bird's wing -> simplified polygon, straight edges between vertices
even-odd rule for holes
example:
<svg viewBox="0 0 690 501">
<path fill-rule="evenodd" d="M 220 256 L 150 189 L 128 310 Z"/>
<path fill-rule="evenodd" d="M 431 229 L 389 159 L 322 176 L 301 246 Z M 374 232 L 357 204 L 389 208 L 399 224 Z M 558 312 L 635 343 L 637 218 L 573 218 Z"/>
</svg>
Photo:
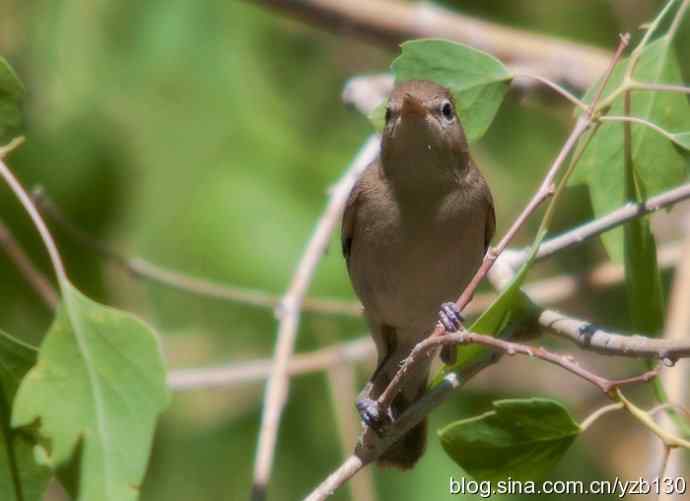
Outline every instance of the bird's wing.
<svg viewBox="0 0 690 501">
<path fill-rule="evenodd" d="M 356 219 L 357 213 L 358 201 L 362 192 L 362 179 L 360 178 L 354 185 L 346 202 L 343 214 L 341 232 L 341 239 L 342 251 L 347 263 L 348 267 L 350 263 L 350 253 L 354 236 Z"/>
<path fill-rule="evenodd" d="M 496 226 L 496 221 L 495 210 L 493 200 L 491 194 L 487 188 L 487 214 L 485 226 L 485 253 L 488 249 L 495 234 Z"/>
</svg>

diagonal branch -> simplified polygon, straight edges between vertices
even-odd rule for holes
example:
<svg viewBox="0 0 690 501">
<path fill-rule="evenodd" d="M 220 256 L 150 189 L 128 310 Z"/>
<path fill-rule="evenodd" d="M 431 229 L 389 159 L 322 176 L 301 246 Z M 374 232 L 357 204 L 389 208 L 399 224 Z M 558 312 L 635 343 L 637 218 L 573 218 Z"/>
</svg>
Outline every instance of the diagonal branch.
<svg viewBox="0 0 690 501">
<path fill-rule="evenodd" d="M 271 472 L 280 419 L 287 397 L 289 382 L 288 365 L 293 352 L 299 323 L 300 309 L 317 265 L 329 242 L 333 230 L 336 226 L 348 196 L 356 180 L 379 152 L 379 137 L 373 134 L 366 142 L 344 175 L 332 190 L 330 200 L 318 224 L 293 277 L 292 282 L 279 307 L 278 314 L 280 318 L 272 372 L 266 388 L 256 457 L 252 495 L 253 500 L 264 500 L 268 482 Z"/>
<path fill-rule="evenodd" d="M 322 482 L 305 500 L 310 501 L 319 501 L 328 497 L 339 487 L 365 466 L 376 460 L 382 453 L 435 408 L 445 401 L 452 393 L 480 371 L 497 360 L 495 356 L 477 361 L 473 366 L 464 368 L 462 373 L 449 373 L 443 381 L 405 411 L 400 417 L 381 432 L 380 439 L 371 428 L 367 428 L 363 437 L 354 453 L 333 473 Z M 521 344 L 465 331 L 436 337 L 430 337 L 419 343 L 413 350 L 400 371 L 404 371 L 432 353 L 440 346 L 474 343 L 490 347 L 496 352 L 504 353 L 509 355 L 520 354 L 540 359 L 563 368 L 591 383 L 609 396 L 620 386 L 646 382 L 657 376 L 658 368 L 633 377 L 617 380 L 611 380 L 596 374 L 582 367 L 571 357 L 557 354 L 540 347 L 536 348 Z"/>
<path fill-rule="evenodd" d="M 536 259 L 541 260 L 552 256 L 557 253 L 580 244 L 586 240 L 592 238 L 632 220 L 657 211 L 662 208 L 667 208 L 690 198 L 690 182 L 649 198 L 645 202 L 635 203 L 629 203 L 620 208 L 615 210 L 604 216 L 544 242 L 540 246 Z M 517 269 L 526 261 L 530 249 L 524 249 L 505 257 L 512 268 Z"/>
</svg>

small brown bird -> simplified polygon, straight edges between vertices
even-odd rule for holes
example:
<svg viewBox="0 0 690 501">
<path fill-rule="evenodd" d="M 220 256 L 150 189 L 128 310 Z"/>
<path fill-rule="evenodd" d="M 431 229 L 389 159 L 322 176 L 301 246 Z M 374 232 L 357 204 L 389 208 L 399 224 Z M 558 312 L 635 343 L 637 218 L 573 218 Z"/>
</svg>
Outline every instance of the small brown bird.
<svg viewBox="0 0 690 501">
<path fill-rule="evenodd" d="M 405 380 L 404 387 L 392 404 L 392 416 L 383 416 L 376 402 L 414 346 L 429 335 L 439 317 L 449 331 L 456 330 L 461 319 L 453 301 L 466 286 L 480 265 L 495 229 L 495 217 L 492 197 L 486 181 L 471 159 L 465 134 L 456 113 L 453 97 L 447 89 L 432 82 L 416 80 L 399 84 L 391 94 L 387 108 L 379 158 L 369 166 L 353 188 L 345 208 L 342 225 L 342 246 L 352 284 L 363 305 L 378 354 L 378 365 L 358 399 L 357 407 L 364 421 L 375 429 L 387 419 L 394 419 L 423 394 L 427 383 L 431 361 L 424 362 Z M 404 468 L 411 468 L 424 451 L 426 440 L 426 421 L 412 429 L 382 455 L 378 463 Z"/>
</svg>

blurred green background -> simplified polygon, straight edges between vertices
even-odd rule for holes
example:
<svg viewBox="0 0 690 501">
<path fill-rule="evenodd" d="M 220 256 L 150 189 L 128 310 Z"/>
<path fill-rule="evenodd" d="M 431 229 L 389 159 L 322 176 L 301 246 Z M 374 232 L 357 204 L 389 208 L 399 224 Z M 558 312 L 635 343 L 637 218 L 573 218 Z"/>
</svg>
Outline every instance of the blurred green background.
<svg viewBox="0 0 690 501">
<path fill-rule="evenodd" d="M 387 69 L 395 53 L 357 40 L 314 29 L 248 2 L 160 0 L 107 2 L 102 0 L 0 0 L 0 53 L 10 61 L 26 85 L 26 145 L 12 156 L 9 163 L 28 188 L 39 184 L 78 226 L 124 251 L 191 274 L 276 293 L 284 291 L 326 199 L 326 193 L 371 131 L 367 119 L 341 105 L 342 85 L 353 75 Z M 236 500 L 248 497 L 264 386 L 249 383 L 224 389 L 179 394 L 161 421 L 142 495 L 144 501 Z M 134 280 L 54 227 L 71 280 L 91 298 L 140 314 L 160 332 L 171 367 L 195 367 L 271 356 L 276 324 L 271 311 L 192 296 Z M 588 388 L 558 371 L 511 359 L 490 370 L 433 415 L 428 453 L 416 469 L 408 474 L 373 469 L 378 500 L 443 499 L 448 496 L 448 478 L 461 476 L 432 433 L 451 419 L 483 412 L 496 397 L 542 395 L 562 399 L 579 418 L 603 401 Z M 497 198 L 499 235 L 535 187 L 543 170 L 560 147 L 572 118 L 571 108 L 558 102 L 509 95 L 489 133 L 473 150 Z M 328 381 L 322 373 L 294 378 L 281 429 L 270 494 L 271 499 L 296 499 L 305 494 L 348 453 L 340 445 Z M 611 48 L 621 30 L 632 30 L 655 14 L 661 2 L 640 0 L 476 1 L 442 3 L 489 20 Z M 617 474 L 646 474 L 652 441 L 627 420 L 608 419 L 576 444 L 552 476 L 563 479 L 611 478 Z M 52 317 L 4 256 L 0 254 L 0 328 L 33 343 L 39 343 Z M 297 350 L 305 351 L 364 334 L 362 321 L 306 314 L 301 326 Z M 566 308 L 622 329 L 627 325 L 622 288 L 580 294 Z M 0 189 L 0 215 L 45 274 L 52 272 L 35 232 L 4 184 Z M 336 239 L 322 262 L 310 294 L 353 299 Z M 585 269 L 605 256 L 596 241 L 535 269 L 534 276 Z M 586 191 L 574 189 L 559 212 L 558 228 L 564 228 L 590 216 Z M 690 73 L 690 35 L 687 21 L 678 41 L 686 79 Z M 358 367 L 357 391 L 372 368 Z M 535 221 L 520 238 L 526 243 L 536 227 Z M 348 489 L 342 489 L 333 499 L 349 499 Z"/>
</svg>

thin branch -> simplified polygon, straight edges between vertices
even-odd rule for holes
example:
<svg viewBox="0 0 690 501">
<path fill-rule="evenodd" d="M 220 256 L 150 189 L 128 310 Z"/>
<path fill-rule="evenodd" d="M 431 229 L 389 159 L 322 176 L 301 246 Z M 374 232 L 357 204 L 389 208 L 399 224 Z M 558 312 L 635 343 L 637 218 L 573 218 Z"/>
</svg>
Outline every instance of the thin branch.
<svg viewBox="0 0 690 501">
<path fill-rule="evenodd" d="M 342 448 L 347 457 L 356 446 L 360 430 L 360 418 L 353 404 L 357 397 L 356 387 L 357 383 L 353 366 L 343 362 L 332 364 L 327 370 L 327 376 L 336 425 Z M 372 470 L 366 470 L 356 477 L 349 483 L 351 498 L 358 501 L 376 501 L 376 488 L 374 482 Z"/>
<path fill-rule="evenodd" d="M 173 390 L 180 391 L 219 388 L 244 383 L 259 382 L 264 380 L 270 376 L 272 368 L 272 359 L 259 359 L 259 360 L 240 362 L 221 367 L 180 369 L 170 371 L 168 377 L 168 384 Z M 358 362 L 373 358 L 375 354 L 375 348 L 370 336 L 364 336 L 355 340 L 336 344 L 332 346 L 308 353 L 293 355 L 288 365 L 288 374 L 292 376 L 324 370 L 334 365 Z"/>
<path fill-rule="evenodd" d="M 302 19 L 319 27 L 358 35 L 396 50 L 401 41 L 419 38 L 444 38 L 464 43 L 493 54 L 503 61 L 529 67 L 532 71 L 561 84 L 579 89 L 586 89 L 604 73 L 611 54 L 600 49 L 555 38 L 499 25 L 454 12 L 426 2 L 406 2 L 391 0 L 254 0 L 254 2 L 272 7 L 289 15 Z"/>
<path fill-rule="evenodd" d="M 620 402 L 609 404 L 598 409 L 593 412 L 579 424 L 582 431 L 586 431 L 594 422 L 604 415 L 614 411 L 623 409 L 624 405 Z"/>
<path fill-rule="evenodd" d="M 590 107 L 589 106 L 588 114 L 591 120 L 595 112 L 616 65 L 621 58 L 630 41 L 630 35 L 627 33 L 620 36 L 620 41 L 615 52 L 613 57 L 610 60 L 606 71 Z"/>
<path fill-rule="evenodd" d="M 512 74 L 516 78 L 522 77 L 535 80 L 543 84 L 552 89 L 576 106 L 585 111 L 589 111 L 589 106 L 563 87 L 547 78 L 537 75 L 522 71 L 514 73 Z"/>
<path fill-rule="evenodd" d="M 658 359 L 669 365 L 673 363 L 678 359 L 690 357 L 690 339 L 671 340 L 660 338 L 651 338 L 643 336 L 618 334 L 605 331 L 587 321 L 576 319 L 552 310 L 542 310 L 538 317 L 539 324 L 550 332 L 575 343 L 584 349 L 607 355 L 641 358 Z"/>
<path fill-rule="evenodd" d="M 536 193 L 522 212 L 513 223 L 503 238 L 496 247 L 489 249 L 480 267 L 457 301 L 458 308 L 462 311 L 471 299 L 477 287 L 489 271 L 498 257 L 507 247 L 522 226 L 538 207 L 553 194 L 555 188 L 554 183 L 555 178 L 561 167 L 581 136 L 588 128 L 590 123 L 587 119 L 580 117 L 563 147 L 550 168 Z"/>
<path fill-rule="evenodd" d="M 637 203 L 631 202 L 598 219 L 582 225 L 559 236 L 548 240 L 541 244 L 536 258 L 539 260 L 544 259 L 564 250 L 580 244 L 584 241 L 599 235 L 631 220 L 673 205 L 690 198 L 690 182 L 650 198 L 643 202 Z M 527 258 L 529 250 L 525 249 L 516 253 L 512 253 L 508 258 L 513 268 L 517 269 Z"/>
<path fill-rule="evenodd" d="M 6 225 L 0 219 L 0 245 L 26 281 L 49 309 L 54 310 L 57 306 L 59 302 L 59 296 L 50 281 L 34 264 L 14 236 Z"/>
<path fill-rule="evenodd" d="M 527 283 L 522 288 L 535 303 L 542 306 L 559 303 L 574 296 L 584 288 L 586 290 L 611 286 L 620 283 L 624 278 L 624 270 L 622 265 L 608 261 L 598 265 L 592 270 L 577 275 L 564 274 Z M 662 268 L 668 268 L 675 265 L 680 256 L 680 245 L 674 241 L 660 246 L 658 250 L 658 265 Z M 469 306 L 475 307 L 476 298 Z"/>
<path fill-rule="evenodd" d="M 461 373 L 450 373 L 440 383 L 412 405 L 393 423 L 383 429 L 381 438 L 370 428 L 366 428 L 364 435 L 353 455 L 321 484 L 306 499 L 312 501 L 320 501 L 331 495 L 340 486 L 352 477 L 362 468 L 373 461 L 404 434 L 449 397 L 451 393 L 460 387 L 480 371 L 497 360 L 496 356 L 489 356 L 474 362 L 472 366 L 464 367 Z M 608 395 L 614 390 L 623 385 L 634 384 L 648 381 L 657 375 L 656 369 L 634 377 L 618 380 L 611 380 L 595 374 L 581 367 L 571 357 L 555 354 L 540 347 L 536 348 L 483 335 L 467 332 L 462 332 L 428 338 L 416 345 L 398 373 L 405 372 L 421 360 L 433 353 L 439 346 L 477 343 L 510 355 L 521 354 L 540 359 L 559 366 L 583 378 Z"/>
<path fill-rule="evenodd" d="M 11 153 L 20 147 L 25 141 L 25 136 L 18 136 L 9 141 L 7 144 L 0 146 L 0 159 L 4 159 Z"/>
<path fill-rule="evenodd" d="M 406 371 L 418 360 L 427 355 L 438 345 L 448 345 L 479 344 L 502 352 L 508 355 L 520 354 L 539 359 L 560 367 L 578 376 L 596 386 L 603 392 L 608 394 L 618 386 L 647 382 L 657 376 L 659 369 L 654 369 L 634 377 L 617 380 L 612 380 L 598 375 L 582 367 L 570 356 L 561 355 L 547 350 L 542 347 L 535 347 L 490 336 L 468 332 L 460 332 L 446 335 L 436 338 L 429 338 L 417 345 L 408 358 L 401 370 Z"/>
<path fill-rule="evenodd" d="M 488 250 L 479 268 L 456 302 L 457 307 L 461 312 L 472 298 L 477 287 L 491 269 L 496 260 L 506 248 L 523 225 L 539 206 L 555 194 L 556 188 L 555 180 L 565 161 L 575 148 L 581 136 L 587 131 L 591 124 L 604 89 L 616 65 L 629 43 L 630 38 L 629 34 L 625 34 L 620 37 L 620 41 L 604 75 L 598 92 L 588 108 L 587 112 L 579 117 L 559 153 L 549 169 L 537 191 L 522 212 L 513 223 L 498 245 Z M 566 177 L 589 142 L 587 142 L 575 153 L 576 157 L 571 167 L 566 173 Z M 443 328 L 440 323 L 432 335 L 439 335 L 443 333 Z M 551 213 L 547 208 L 547 213 L 542 223 L 543 229 L 546 225 Z M 566 178 L 561 179 L 561 190 Z"/>
<path fill-rule="evenodd" d="M 348 196 L 355 182 L 370 162 L 374 160 L 379 151 L 379 137 L 373 134 L 366 142 L 347 171 L 331 192 L 330 200 L 301 259 L 287 292 L 278 310 L 280 319 L 274 358 L 273 371 L 266 388 L 255 466 L 252 496 L 255 501 L 264 499 L 271 472 L 280 419 L 287 397 L 289 382 L 288 365 L 293 352 L 299 323 L 300 308 L 316 268 L 330 240 L 330 236 L 337 223 Z"/>
<path fill-rule="evenodd" d="M 444 402 L 457 390 L 481 370 L 495 362 L 495 358 L 488 357 L 465 369 L 463 373 L 459 375 L 455 373 L 448 374 L 442 382 L 405 410 L 401 416 L 396 420 L 395 425 L 387 430 L 384 436 L 380 437 L 370 428 L 366 428 L 363 436 L 353 454 L 318 486 L 306 499 L 306 501 L 321 501 L 332 495 L 334 491 L 351 478 L 364 467 L 374 461 L 389 447 L 433 410 Z"/>
<path fill-rule="evenodd" d="M 139 257 L 130 257 L 118 251 L 88 234 L 71 222 L 53 200 L 48 197 L 44 190 L 39 188 L 32 191 L 33 199 L 40 210 L 68 233 L 71 238 L 94 251 L 101 256 L 135 277 L 185 292 L 211 298 L 265 308 L 275 308 L 280 305 L 281 297 L 269 292 L 220 283 L 192 276 L 161 266 Z M 361 316 L 362 307 L 359 303 L 327 298 L 305 298 L 302 307 L 303 311 L 332 315 Z"/>
<path fill-rule="evenodd" d="M 351 478 L 365 466 L 369 463 L 365 461 L 355 453 L 347 458 L 343 464 L 334 472 L 325 479 L 322 484 L 317 487 L 309 496 L 305 498 L 305 501 L 320 501 L 328 497 L 347 480 Z"/>
</svg>

